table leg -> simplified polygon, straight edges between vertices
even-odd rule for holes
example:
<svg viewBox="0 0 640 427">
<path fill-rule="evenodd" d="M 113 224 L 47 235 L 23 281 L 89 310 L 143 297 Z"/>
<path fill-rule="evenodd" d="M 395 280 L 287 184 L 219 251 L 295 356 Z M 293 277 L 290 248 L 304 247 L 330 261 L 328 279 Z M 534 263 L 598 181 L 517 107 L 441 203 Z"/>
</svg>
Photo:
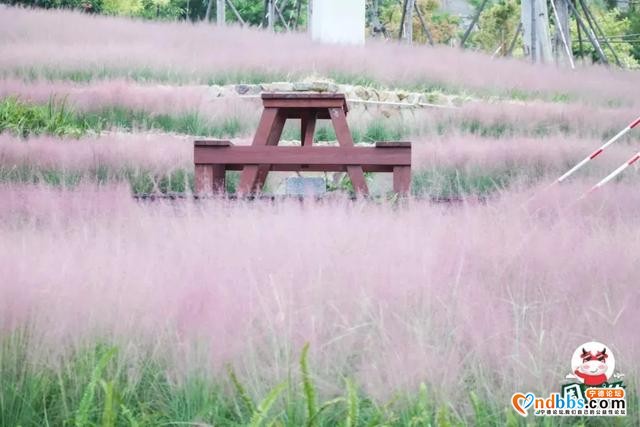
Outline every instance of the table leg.
<svg viewBox="0 0 640 427">
<path fill-rule="evenodd" d="M 212 165 L 212 189 L 214 193 L 220 195 L 224 194 L 226 189 L 225 186 L 225 180 L 226 170 L 225 165 Z"/>
<path fill-rule="evenodd" d="M 213 165 L 195 165 L 195 193 L 198 195 L 209 195 L 213 193 Z"/>
<path fill-rule="evenodd" d="M 286 119 L 286 115 L 277 108 L 265 108 L 262 114 L 261 119 L 255 134 L 252 145 L 256 146 L 267 145 L 277 145 L 281 135 Z M 246 195 L 252 193 L 261 188 L 269 168 L 269 165 L 250 165 L 245 166 L 241 174 L 240 182 L 238 188 L 239 195 Z"/>
<path fill-rule="evenodd" d="M 286 115 L 281 109 L 277 114 L 265 145 L 273 146 L 278 145 L 286 120 Z M 254 191 L 261 192 L 271 165 L 259 165 Z"/>
<path fill-rule="evenodd" d="M 316 111 L 311 111 L 304 114 L 301 119 L 301 145 L 307 147 L 311 147 L 313 143 L 314 133 L 315 135 L 316 117 Z"/>
<path fill-rule="evenodd" d="M 341 146 L 346 146 L 350 147 L 354 145 L 353 139 L 347 124 L 345 112 L 342 108 L 330 108 L 329 112 L 331 119 L 338 141 Z M 347 171 L 356 194 L 367 196 L 369 193 L 363 171 L 361 166 L 348 166 Z"/>
<path fill-rule="evenodd" d="M 393 188 L 394 192 L 401 196 L 405 196 L 409 194 L 411 182 L 411 166 L 395 166 L 393 169 Z"/>
</svg>

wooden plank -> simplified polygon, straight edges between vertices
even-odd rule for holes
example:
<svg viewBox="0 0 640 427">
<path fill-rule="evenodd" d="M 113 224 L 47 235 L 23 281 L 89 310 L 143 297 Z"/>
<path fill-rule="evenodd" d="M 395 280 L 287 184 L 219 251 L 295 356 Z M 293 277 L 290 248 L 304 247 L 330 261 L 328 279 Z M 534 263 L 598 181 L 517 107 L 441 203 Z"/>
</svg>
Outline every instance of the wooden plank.
<svg viewBox="0 0 640 427">
<path fill-rule="evenodd" d="M 278 111 L 269 131 L 266 141 L 260 141 L 260 144 L 257 144 L 255 139 L 253 145 L 264 145 L 273 146 L 278 144 L 283 131 L 283 129 L 287 119 L 286 115 L 283 110 L 278 110 Z"/>
<path fill-rule="evenodd" d="M 311 111 L 301 117 L 301 145 L 307 147 L 311 147 L 313 143 L 313 140 L 315 132 L 316 120 L 316 111 Z"/>
<path fill-rule="evenodd" d="M 281 111 L 283 111 L 287 119 L 301 119 L 310 115 L 314 115 L 316 119 L 330 119 L 328 108 L 282 108 Z"/>
<path fill-rule="evenodd" d="M 230 141 L 226 140 L 195 140 L 194 142 L 194 146 L 230 146 L 234 144 Z"/>
<path fill-rule="evenodd" d="M 378 148 L 391 148 L 402 147 L 406 147 L 410 148 L 411 146 L 411 142 L 405 141 L 379 141 L 375 143 L 375 147 Z"/>
<path fill-rule="evenodd" d="M 284 172 L 346 172 L 348 165 L 340 164 L 320 164 L 316 165 L 302 164 L 288 164 L 284 165 L 276 164 L 269 165 L 269 171 Z M 363 165 L 362 168 L 364 172 L 388 173 L 393 172 L 394 165 Z M 224 165 L 227 171 L 242 171 L 245 165 L 238 164 L 229 164 Z"/>
<path fill-rule="evenodd" d="M 411 180 L 411 170 L 410 166 L 395 166 L 393 169 L 393 188 L 394 192 L 400 195 L 408 195 L 410 190 Z"/>
<path fill-rule="evenodd" d="M 274 146 L 278 145 L 285 123 L 287 118 L 283 110 L 279 109 L 276 116 L 269 133 L 266 143 L 267 146 Z M 269 169 L 268 165 L 260 165 L 251 191 L 261 191 L 264 185 Z"/>
<path fill-rule="evenodd" d="M 286 108 L 290 107 L 295 108 L 323 108 L 342 107 L 347 114 L 348 108 L 345 94 L 341 93 L 311 93 L 289 92 L 277 92 L 275 93 L 262 93 L 263 106 L 267 107 Z"/>
<path fill-rule="evenodd" d="M 405 147 L 391 147 L 382 149 L 371 147 L 329 147 L 271 146 L 231 146 L 229 147 L 195 147 L 194 152 L 194 161 L 196 165 L 206 164 L 245 165 L 316 165 L 331 164 L 349 166 L 375 165 L 380 166 L 411 166 L 411 150 Z"/>
<path fill-rule="evenodd" d="M 348 108 L 345 100 L 335 99 L 311 99 L 283 98 L 281 99 L 263 99 L 263 106 L 266 108 L 301 108 L 305 109 L 310 108 L 339 108 L 347 112 Z"/>
<path fill-rule="evenodd" d="M 225 183 L 226 170 L 224 165 L 213 165 L 211 173 L 212 177 L 212 192 L 217 194 L 221 194 L 225 192 L 226 188 Z"/>
<path fill-rule="evenodd" d="M 195 164 L 195 193 L 199 195 L 209 195 L 213 193 L 213 166 L 209 164 Z"/>
<path fill-rule="evenodd" d="M 261 95 L 262 99 L 331 99 L 346 100 L 345 94 L 341 93 L 320 93 L 298 92 L 266 92 Z"/>
<path fill-rule="evenodd" d="M 272 108 L 265 108 L 262 113 L 260 121 L 253 140 L 253 145 L 266 145 L 273 125 L 278 114 L 278 109 Z M 247 194 L 253 192 L 255 187 L 257 176 L 258 178 L 258 165 L 251 165 L 243 169 L 238 186 L 238 192 L 241 194 Z M 193 151 L 197 151 L 196 147 Z"/>
<path fill-rule="evenodd" d="M 329 113 L 338 141 L 342 148 L 351 148 L 355 145 L 346 120 L 346 112 L 340 108 L 329 108 Z M 361 166 L 348 166 L 347 171 L 356 194 L 359 194 L 367 196 L 369 194 L 368 187 L 365 180 L 363 170 Z M 356 164 L 361 165 L 367 162 L 357 162 Z"/>
</svg>

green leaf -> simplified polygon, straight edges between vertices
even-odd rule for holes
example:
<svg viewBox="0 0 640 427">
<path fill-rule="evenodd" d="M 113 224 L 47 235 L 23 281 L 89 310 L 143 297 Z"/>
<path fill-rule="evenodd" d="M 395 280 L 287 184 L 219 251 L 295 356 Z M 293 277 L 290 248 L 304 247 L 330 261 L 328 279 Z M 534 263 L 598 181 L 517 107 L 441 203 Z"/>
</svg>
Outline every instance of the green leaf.
<svg viewBox="0 0 640 427">
<path fill-rule="evenodd" d="M 306 343 L 303 348 L 300 359 L 300 366 L 303 384 L 303 388 L 307 406 L 308 426 L 312 426 L 315 419 L 314 415 L 315 415 L 317 411 L 315 386 L 314 385 L 309 371 L 308 362 L 309 343 Z"/>
<path fill-rule="evenodd" d="M 353 382 L 348 379 L 346 380 L 347 392 L 347 400 L 348 406 L 346 423 L 346 427 L 354 427 L 358 425 L 359 413 L 359 402 L 358 397 L 357 390 Z"/>
<path fill-rule="evenodd" d="M 272 389 L 264 399 L 263 399 L 255 410 L 249 424 L 250 427 L 260 427 L 265 420 L 268 413 L 270 409 L 280 395 L 284 390 L 287 385 L 287 382 L 283 382 Z"/>
<path fill-rule="evenodd" d="M 100 381 L 103 390 L 105 394 L 105 398 L 103 411 L 102 418 L 102 427 L 113 427 L 116 425 L 117 415 L 117 405 L 118 397 L 115 391 L 114 382 L 112 381 L 108 382 Z"/>
<path fill-rule="evenodd" d="M 247 410 L 251 413 L 255 413 L 256 411 L 255 405 L 253 401 L 244 388 L 237 377 L 231 365 L 227 365 L 227 371 L 231 381 L 237 393 Z"/>
<path fill-rule="evenodd" d="M 103 354 L 94 368 L 92 372 L 91 379 L 84 392 L 76 416 L 75 423 L 77 427 L 83 427 L 89 425 L 89 421 L 94 403 L 96 386 L 101 379 L 102 375 L 108 364 L 117 352 L 117 348 L 112 347 Z"/>
</svg>

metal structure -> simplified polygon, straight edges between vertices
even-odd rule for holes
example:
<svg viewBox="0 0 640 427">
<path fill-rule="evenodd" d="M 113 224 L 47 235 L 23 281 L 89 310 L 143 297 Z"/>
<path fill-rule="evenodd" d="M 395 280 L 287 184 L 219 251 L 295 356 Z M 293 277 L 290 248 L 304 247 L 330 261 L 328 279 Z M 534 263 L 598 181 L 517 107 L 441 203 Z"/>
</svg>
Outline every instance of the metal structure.
<svg viewBox="0 0 640 427">
<path fill-rule="evenodd" d="M 600 27 L 586 0 L 551 0 L 550 2 L 556 35 L 556 57 L 561 52 L 566 57 L 570 67 L 575 68 L 573 57 L 569 20 L 571 14 L 576 20 L 580 56 L 582 56 L 583 48 L 582 33 L 586 36 L 598 56 L 598 60 L 603 64 L 608 64 L 609 62 L 600 41 L 603 41 L 604 45 L 611 53 L 618 67 L 622 65 L 614 48 Z M 549 32 L 550 26 L 546 0 L 521 0 L 521 23 L 512 44 L 513 45 L 518 34 L 522 29 L 523 33 L 525 55 L 530 57 L 533 62 L 549 62 L 551 57 L 551 40 Z M 489 1 L 484 0 L 481 4 L 464 34 L 460 44 L 463 48 Z"/>
<path fill-rule="evenodd" d="M 606 65 L 610 62 L 604 50 L 609 52 L 616 65 L 623 66 L 614 47 L 616 40 L 611 40 L 604 33 L 586 0 L 521 0 L 521 20 L 513 40 L 508 47 L 504 47 L 505 55 L 511 55 L 519 35 L 522 34 L 525 54 L 534 62 L 550 62 L 555 51 L 556 62 L 563 61 L 571 67 L 575 68 L 569 19 L 574 16 L 577 26 L 578 56 L 583 57 L 583 35 L 594 48 L 599 62 Z M 299 27 L 303 5 L 303 0 L 264 0 L 264 19 L 261 26 L 274 31 L 277 24 L 287 31 L 295 30 Z M 397 34 L 398 38 L 409 44 L 413 43 L 413 23 L 416 15 L 421 29 L 430 45 L 435 44 L 426 19 L 418 5 L 417 0 L 396 0 L 402 11 L 399 30 Z M 209 20 L 213 3 L 216 2 L 216 21 L 218 25 L 225 25 L 225 9 L 228 7 L 240 24 L 244 26 L 245 22 L 232 0 L 209 0 L 206 16 Z M 460 41 L 460 45 L 463 49 L 472 33 L 476 29 L 481 16 L 490 2 L 483 0 L 473 16 Z M 369 18 L 375 34 L 389 36 L 378 15 L 378 1 L 374 0 L 369 6 Z M 307 29 L 310 33 L 314 14 L 313 0 L 308 0 L 306 5 L 307 11 Z M 286 18 L 283 12 L 287 6 L 290 17 Z M 550 28 L 556 29 L 553 43 Z"/>
</svg>

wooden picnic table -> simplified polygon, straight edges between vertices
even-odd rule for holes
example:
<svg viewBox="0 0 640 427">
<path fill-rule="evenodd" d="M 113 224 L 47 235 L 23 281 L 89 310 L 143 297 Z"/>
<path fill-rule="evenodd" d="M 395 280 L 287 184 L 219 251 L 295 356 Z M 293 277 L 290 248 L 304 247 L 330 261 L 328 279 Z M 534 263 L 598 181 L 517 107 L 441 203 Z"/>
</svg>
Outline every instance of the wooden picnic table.
<svg viewBox="0 0 640 427">
<path fill-rule="evenodd" d="M 363 172 L 393 172 L 393 190 L 400 194 L 408 193 L 410 186 L 411 146 L 410 142 L 378 142 L 372 147 L 355 147 L 346 118 L 348 108 L 344 94 L 304 93 L 263 93 L 262 98 L 264 109 L 251 146 L 235 146 L 230 141 L 222 140 L 194 141 L 194 154 L 196 194 L 208 194 L 224 191 L 226 170 L 242 170 L 237 192 L 241 195 L 257 194 L 261 191 L 269 171 L 347 171 L 357 195 L 370 194 Z M 331 120 L 338 142 L 338 146 L 325 147 L 313 146 L 316 124 L 319 119 Z M 301 146 L 278 146 L 287 119 L 300 119 Z"/>
</svg>

